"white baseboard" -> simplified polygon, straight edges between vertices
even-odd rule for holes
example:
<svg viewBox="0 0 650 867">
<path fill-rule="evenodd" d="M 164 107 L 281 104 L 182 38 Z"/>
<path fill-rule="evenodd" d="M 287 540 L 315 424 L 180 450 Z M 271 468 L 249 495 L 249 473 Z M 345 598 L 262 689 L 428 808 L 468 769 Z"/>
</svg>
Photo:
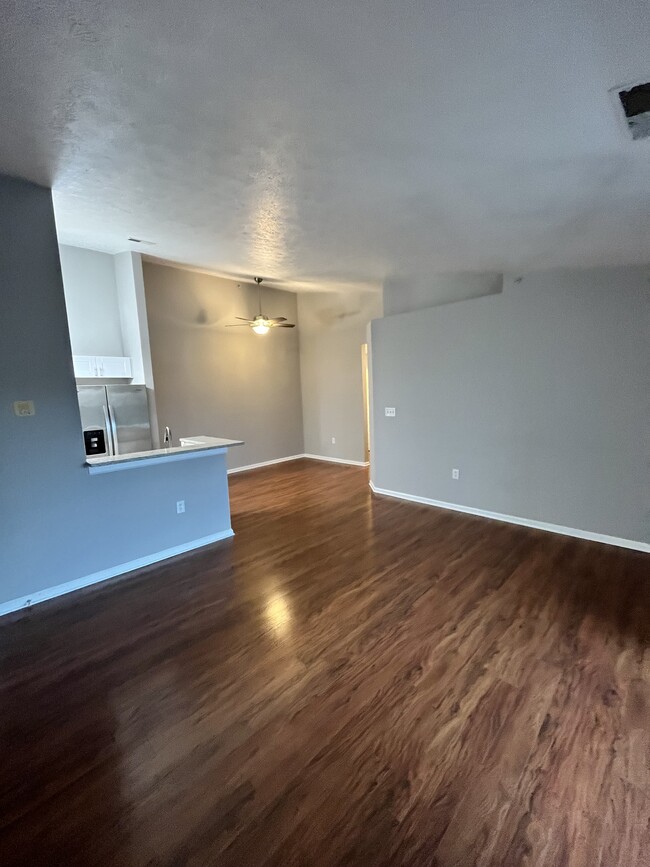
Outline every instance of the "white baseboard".
<svg viewBox="0 0 650 867">
<path fill-rule="evenodd" d="M 343 459 L 312 454 L 304 454 L 300 456 L 307 459 L 343 464 L 362 467 L 368 467 L 370 463 L 365 462 Z"/>
<path fill-rule="evenodd" d="M 308 459 L 336 463 L 364 467 L 370 466 L 368 462 L 363 462 L 311 454 L 303 453 L 257 463 L 245 466 L 233 468 L 228 470 L 228 475 L 264 467 L 285 462 L 301 459 Z"/>
<path fill-rule="evenodd" d="M 33 606 L 46 601 L 107 580 L 132 571 L 222 540 L 234 536 L 233 529 L 229 529 L 142 557 L 68 582 L 44 589 L 22 597 L 0 604 L 0 617 L 15 611 Z"/>
<path fill-rule="evenodd" d="M 250 470 L 264 467 L 284 462 L 296 460 L 305 457 L 302 453 L 294 455 L 278 458 L 249 465 L 228 469 L 228 475 L 234 474 Z"/>
<path fill-rule="evenodd" d="M 631 540 L 529 519 L 474 508 L 380 488 L 370 481 L 369 485 L 374 493 L 421 504 L 464 513 L 540 530 L 629 549 L 650 553 L 650 544 L 639 541 Z"/>
</svg>

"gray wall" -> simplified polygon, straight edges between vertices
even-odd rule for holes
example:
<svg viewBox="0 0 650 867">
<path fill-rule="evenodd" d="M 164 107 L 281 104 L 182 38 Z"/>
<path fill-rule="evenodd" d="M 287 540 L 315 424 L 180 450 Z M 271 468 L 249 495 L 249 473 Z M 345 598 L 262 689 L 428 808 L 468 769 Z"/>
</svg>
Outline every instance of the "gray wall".
<svg viewBox="0 0 650 867">
<path fill-rule="evenodd" d="M 74 355 L 96 355 L 123 356 L 123 343 L 114 266 L 114 257 L 105 253 L 65 245 L 61 245 L 59 250 L 71 344 Z"/>
<path fill-rule="evenodd" d="M 144 262 L 144 278 L 158 422 L 161 430 L 169 424 L 175 437 L 202 434 L 245 440 L 246 445 L 232 450 L 229 456 L 231 468 L 303 453 L 302 419 L 298 339 L 298 329 L 274 329 L 264 336 L 255 335 L 249 328 L 225 328 L 239 316 L 251 318 L 258 312 L 258 292 L 249 285 L 186 270 Z M 263 311 L 270 316 L 283 316 L 295 323 L 297 319 L 296 297 L 292 293 L 263 289 Z"/>
<path fill-rule="evenodd" d="M 502 292 L 504 275 L 496 272 L 470 272 L 438 273 L 434 272 L 423 277 L 402 275 L 395 277 L 390 277 L 385 280 L 383 290 L 383 313 L 387 316 L 498 293 Z"/>
<path fill-rule="evenodd" d="M 367 340 L 367 326 L 371 319 L 382 315 L 382 300 L 380 294 L 368 293 L 349 294 L 325 293 L 306 293 L 298 295 L 298 311 L 300 326 L 300 356 L 305 453 L 354 461 L 364 461 L 364 419 L 362 381 L 361 347 Z"/>
<path fill-rule="evenodd" d="M 507 279 L 504 293 L 387 318 L 373 322 L 374 456 L 371 477 L 379 488 L 642 542 L 650 541 L 649 399 L 650 367 L 650 268 L 632 267 L 593 270 L 541 272 L 527 275 L 519 285 Z M 385 418 L 384 406 L 396 406 L 396 418 Z M 451 469 L 460 468 L 460 480 L 452 481 Z"/>
<path fill-rule="evenodd" d="M 0 323 L 0 603 L 64 583 L 225 530 L 230 526 L 223 457 L 200 459 L 92 476 L 84 468 L 84 455 L 50 190 L 0 176 L 0 284 L 4 290 Z M 20 419 L 13 414 L 13 400 L 34 400 L 37 415 Z M 176 516 L 176 500 L 186 499 L 186 515 Z"/>
</svg>

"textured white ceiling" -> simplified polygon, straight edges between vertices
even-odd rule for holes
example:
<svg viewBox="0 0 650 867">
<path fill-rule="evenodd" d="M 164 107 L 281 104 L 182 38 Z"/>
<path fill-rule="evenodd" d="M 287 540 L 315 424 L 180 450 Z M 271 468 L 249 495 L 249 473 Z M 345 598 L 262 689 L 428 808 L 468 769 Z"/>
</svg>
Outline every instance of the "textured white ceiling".
<svg viewBox="0 0 650 867">
<path fill-rule="evenodd" d="M 129 247 L 128 235 L 157 242 L 142 252 L 231 275 L 260 274 L 290 288 L 378 286 L 395 275 L 455 270 L 524 270 L 549 266 L 649 261 L 650 257 L 650 144 L 627 138 L 608 90 L 616 85 L 650 77 L 650 19 L 647 0 L 380 0 L 138 0 L 8 0 L 4 3 L 0 72 L 0 170 L 54 186 L 56 210 L 62 241 L 115 252 Z"/>
</svg>

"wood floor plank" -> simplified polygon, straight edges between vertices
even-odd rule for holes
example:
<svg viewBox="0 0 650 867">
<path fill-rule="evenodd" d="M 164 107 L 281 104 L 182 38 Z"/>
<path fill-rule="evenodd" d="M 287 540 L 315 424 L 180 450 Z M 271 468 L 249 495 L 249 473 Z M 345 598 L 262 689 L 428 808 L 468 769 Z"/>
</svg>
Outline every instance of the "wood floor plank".
<svg viewBox="0 0 650 867">
<path fill-rule="evenodd" d="M 86 865 L 222 865 L 475 867 L 650 867 L 650 558 L 646 555 L 380 497 L 368 491 L 366 470 L 302 460 L 235 476 L 230 481 L 235 538 L 0 621 L 0 864 Z"/>
</svg>

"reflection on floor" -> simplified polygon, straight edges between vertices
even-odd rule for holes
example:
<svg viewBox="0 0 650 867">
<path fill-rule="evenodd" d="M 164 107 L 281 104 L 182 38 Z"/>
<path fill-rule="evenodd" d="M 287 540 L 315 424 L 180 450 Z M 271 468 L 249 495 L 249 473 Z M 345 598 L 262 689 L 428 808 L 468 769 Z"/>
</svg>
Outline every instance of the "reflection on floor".
<svg viewBox="0 0 650 867">
<path fill-rule="evenodd" d="M 0 863 L 8 864 L 421 865 L 518 865 L 637 867 L 650 858 L 650 559 L 647 555 L 373 496 L 364 470 L 302 460 L 235 476 L 231 480 L 235 538 L 76 597 L 62 598 L 0 628 L 0 720 L 3 748 L 0 759 Z"/>
</svg>

